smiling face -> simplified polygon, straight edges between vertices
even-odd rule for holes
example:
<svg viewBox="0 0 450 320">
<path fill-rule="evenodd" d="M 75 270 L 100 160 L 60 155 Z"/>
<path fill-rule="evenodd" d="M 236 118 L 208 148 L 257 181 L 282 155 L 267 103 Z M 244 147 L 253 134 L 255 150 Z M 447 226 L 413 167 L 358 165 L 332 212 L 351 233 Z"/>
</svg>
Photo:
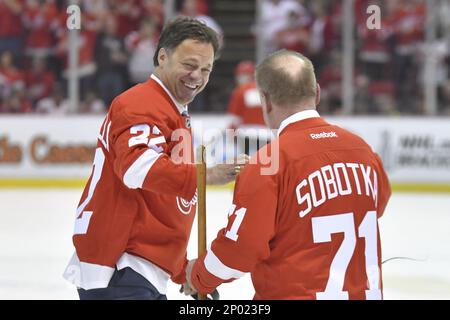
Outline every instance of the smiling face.
<svg viewBox="0 0 450 320">
<path fill-rule="evenodd" d="M 163 48 L 158 52 L 158 59 L 159 65 L 156 69 L 156 74 L 172 94 L 177 101 L 184 105 L 190 103 L 195 97 L 199 93 L 204 89 L 209 80 L 209 77 L 213 67 L 214 59 L 214 50 L 212 44 L 191 39 L 187 39 L 182 42 L 173 50 L 168 51 Z"/>
</svg>

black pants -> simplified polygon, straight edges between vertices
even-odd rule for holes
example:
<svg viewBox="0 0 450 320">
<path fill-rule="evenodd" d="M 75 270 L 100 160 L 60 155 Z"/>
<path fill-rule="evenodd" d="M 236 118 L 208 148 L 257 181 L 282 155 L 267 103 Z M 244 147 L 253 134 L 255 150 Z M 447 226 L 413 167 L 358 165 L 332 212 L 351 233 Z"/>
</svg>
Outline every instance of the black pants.
<svg viewBox="0 0 450 320">
<path fill-rule="evenodd" d="M 156 288 L 146 279 L 141 275 L 128 267 L 121 270 L 115 270 L 115 271 L 107 287 L 105 288 L 85 290 L 80 288 L 78 292 L 80 300 L 167 300 L 166 295 L 160 294 Z"/>
</svg>

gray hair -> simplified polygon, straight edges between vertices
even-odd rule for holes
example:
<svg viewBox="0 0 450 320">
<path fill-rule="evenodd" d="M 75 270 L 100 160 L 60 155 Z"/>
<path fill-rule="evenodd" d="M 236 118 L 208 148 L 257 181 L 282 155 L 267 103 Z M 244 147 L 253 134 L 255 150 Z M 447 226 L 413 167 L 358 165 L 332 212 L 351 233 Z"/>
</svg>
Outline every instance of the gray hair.
<svg viewBox="0 0 450 320">
<path fill-rule="evenodd" d="M 316 98 L 317 87 L 316 78 L 314 72 L 314 66 L 310 60 L 298 52 L 287 50 L 280 50 L 270 55 L 259 64 L 256 69 L 256 80 L 258 88 L 266 95 L 270 98 L 273 103 L 282 107 L 288 107 L 293 106 L 306 99 L 312 98 Z M 293 57 L 299 58 L 301 61 L 295 61 L 298 59 L 290 59 Z"/>
</svg>

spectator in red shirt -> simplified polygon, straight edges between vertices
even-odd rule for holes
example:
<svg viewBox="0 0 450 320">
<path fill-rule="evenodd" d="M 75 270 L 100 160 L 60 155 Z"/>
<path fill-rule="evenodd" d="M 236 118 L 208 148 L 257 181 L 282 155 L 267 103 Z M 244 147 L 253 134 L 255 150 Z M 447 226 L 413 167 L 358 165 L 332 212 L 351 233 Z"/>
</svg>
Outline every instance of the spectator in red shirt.
<svg viewBox="0 0 450 320">
<path fill-rule="evenodd" d="M 35 57 L 32 62 L 32 66 L 30 70 L 26 71 L 25 76 L 25 83 L 28 96 L 34 106 L 37 101 L 49 95 L 52 91 L 53 86 L 55 82 L 55 78 L 54 74 L 47 69 L 46 59 Z"/>
<path fill-rule="evenodd" d="M 258 93 L 256 89 L 256 85 L 254 77 L 255 67 L 252 61 L 247 60 L 241 62 L 236 66 L 235 73 L 236 88 L 232 91 L 228 107 L 228 113 L 233 116 L 233 121 L 230 128 L 236 129 L 242 126 L 265 126 L 260 102 Z"/>
<path fill-rule="evenodd" d="M 109 0 L 109 4 L 112 14 L 116 15 L 118 24 L 118 34 L 120 37 L 124 37 L 131 32 L 138 29 L 140 21 L 143 16 L 143 11 L 138 0 Z"/>
<path fill-rule="evenodd" d="M 158 38 L 158 34 L 156 29 L 155 22 L 152 17 L 146 17 L 141 22 L 139 30 L 131 33 L 125 38 L 125 45 L 130 55 L 128 63 L 128 69 L 130 81 L 134 84 L 146 81 L 153 71 L 154 67 L 152 63 L 149 63 L 148 57 L 153 56 L 157 46 Z"/>
<path fill-rule="evenodd" d="M 184 0 L 181 12 L 182 15 L 186 15 L 201 21 L 205 23 L 209 27 L 215 31 L 218 35 L 220 48 L 224 46 L 224 38 L 223 31 L 219 24 L 210 16 L 206 14 L 201 11 L 201 3 L 197 0 Z"/>
<path fill-rule="evenodd" d="M 288 14 L 288 19 L 287 25 L 276 33 L 274 38 L 274 42 L 278 45 L 278 49 L 286 49 L 298 52 L 305 54 L 309 40 L 309 29 L 308 25 L 309 19 L 302 17 L 301 13 L 295 10 L 291 10 Z"/>
<path fill-rule="evenodd" d="M 23 9 L 23 0 L 0 0 L 0 54 L 6 51 L 10 51 L 16 59 L 17 63 L 22 53 L 22 40 L 21 36 L 23 31 L 22 26 L 20 15 Z"/>
<path fill-rule="evenodd" d="M 26 54 L 35 57 L 46 57 L 50 55 L 55 44 L 54 42 L 55 22 L 58 18 L 58 13 L 56 5 L 48 0 L 44 2 L 36 0 L 27 0 L 25 6 L 24 11 L 22 14 L 22 21 L 27 33 L 25 45 L 25 50 Z"/>
<path fill-rule="evenodd" d="M 371 3 L 380 6 L 381 12 L 385 12 L 387 14 L 382 15 L 380 21 L 382 28 L 378 29 L 371 29 L 367 28 L 367 15 L 363 18 L 358 19 L 357 35 L 358 35 L 357 44 L 359 48 L 358 52 L 358 56 L 361 66 L 361 70 L 373 81 L 385 80 L 388 74 L 391 60 L 391 50 L 390 45 L 393 34 L 392 22 L 388 14 L 388 10 L 381 1 Z"/>
<path fill-rule="evenodd" d="M 163 1 L 161 0 L 142 0 L 141 3 L 144 13 L 145 17 L 150 17 L 154 20 L 158 30 L 162 30 L 164 23 L 164 8 Z"/>
<path fill-rule="evenodd" d="M 243 153 L 250 155 L 257 151 L 261 147 L 270 139 L 270 133 L 260 129 L 266 129 L 262 109 L 259 93 L 256 88 L 256 84 L 254 76 L 255 68 L 253 61 L 246 60 L 241 62 L 236 66 L 235 75 L 236 88 L 232 91 L 228 107 L 228 114 L 233 117 L 230 129 L 237 129 L 236 134 L 237 140 L 232 144 L 229 140 L 226 146 L 238 144 L 238 154 Z"/>
</svg>

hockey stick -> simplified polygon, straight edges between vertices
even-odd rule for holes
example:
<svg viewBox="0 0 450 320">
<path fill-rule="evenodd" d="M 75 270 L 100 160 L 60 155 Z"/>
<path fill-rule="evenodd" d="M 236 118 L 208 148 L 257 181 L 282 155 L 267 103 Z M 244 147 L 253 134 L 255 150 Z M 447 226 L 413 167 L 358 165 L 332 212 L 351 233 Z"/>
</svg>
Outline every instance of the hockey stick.
<svg viewBox="0 0 450 320">
<path fill-rule="evenodd" d="M 204 144 L 197 147 L 197 162 L 196 166 L 197 170 L 197 203 L 198 213 L 197 217 L 198 221 L 198 256 L 200 256 L 206 252 L 206 169 L 205 148 Z M 197 295 L 198 300 L 206 300 L 206 296 L 201 294 Z"/>
</svg>

